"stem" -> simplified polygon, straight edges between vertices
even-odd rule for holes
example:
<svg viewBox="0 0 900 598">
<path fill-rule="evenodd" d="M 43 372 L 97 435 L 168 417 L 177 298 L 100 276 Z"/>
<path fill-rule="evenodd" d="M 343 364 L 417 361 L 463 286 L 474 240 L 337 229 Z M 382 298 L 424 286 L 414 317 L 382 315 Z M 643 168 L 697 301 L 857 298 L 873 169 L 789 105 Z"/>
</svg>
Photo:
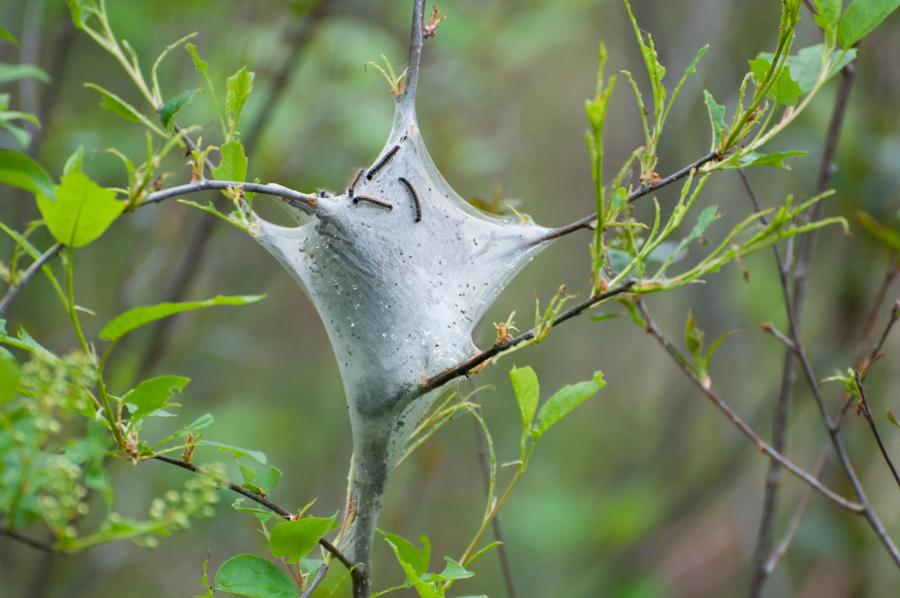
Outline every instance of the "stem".
<svg viewBox="0 0 900 598">
<path fill-rule="evenodd" d="M 405 90 L 398 101 L 408 107 L 414 107 L 416 96 L 424 42 L 424 12 L 425 0 L 413 0 L 413 12 L 410 39 L 409 60 Z"/>
<path fill-rule="evenodd" d="M 875 423 L 866 396 L 861 377 L 858 371 L 853 371 L 854 378 L 859 394 L 861 411 L 868 423 L 884 459 L 892 474 L 899 488 L 900 488 L 900 476 L 890 456 Z"/>
<path fill-rule="evenodd" d="M 22 287 L 27 284 L 36 273 L 51 259 L 62 249 L 62 244 L 58 243 L 53 245 L 29 266 L 9 287 L 6 292 L 0 300 L 0 317 L 4 316 L 16 298 Z"/>
<path fill-rule="evenodd" d="M 192 183 L 180 185 L 152 193 L 139 203 L 136 207 L 157 203 L 179 196 L 209 190 L 225 190 L 232 188 L 257 193 L 280 197 L 287 199 L 291 205 L 311 214 L 315 213 L 319 198 L 315 195 L 303 193 L 275 184 L 261 184 L 236 181 L 205 180 Z"/>
</svg>

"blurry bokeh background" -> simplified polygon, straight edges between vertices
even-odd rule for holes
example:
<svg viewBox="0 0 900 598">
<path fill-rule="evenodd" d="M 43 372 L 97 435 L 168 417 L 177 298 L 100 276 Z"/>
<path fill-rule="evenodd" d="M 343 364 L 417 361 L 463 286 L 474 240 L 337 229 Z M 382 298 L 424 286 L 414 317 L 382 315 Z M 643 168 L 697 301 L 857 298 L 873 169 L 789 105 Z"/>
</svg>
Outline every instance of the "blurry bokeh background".
<svg viewBox="0 0 900 598">
<path fill-rule="evenodd" d="M 544 394 L 603 369 L 610 386 L 545 438 L 527 475 L 500 518 L 519 596 L 637 596 L 743 596 L 761 507 L 766 460 L 682 377 L 662 350 L 625 316 L 596 323 L 585 317 L 557 329 L 543 344 L 519 352 L 478 376 L 485 411 L 502 462 L 515 458 L 519 420 L 506 373 L 511 365 L 531 364 L 540 374 Z M 420 124 L 436 163 L 464 198 L 519 197 L 523 209 L 544 225 L 560 225 L 592 211 L 593 198 L 584 134 L 583 100 L 594 93 L 598 41 L 606 42 L 611 69 L 630 69 L 643 86 L 643 66 L 622 5 L 615 0 L 443 0 L 448 19 L 427 45 L 419 95 Z M 279 64 L 289 54 L 299 21 L 294 3 L 272 0 L 108 0 L 114 29 L 134 47 L 146 68 L 165 45 L 191 31 L 218 84 L 244 64 L 258 75 L 242 124 L 263 122 L 249 175 L 300 189 L 342 189 L 355 169 L 376 157 L 392 120 L 392 103 L 380 74 L 362 66 L 383 52 L 398 66 L 405 63 L 410 3 L 393 0 L 332 0 L 291 67 L 282 101 L 256 121 Z M 237 230 L 217 224 L 185 296 L 267 293 L 266 301 L 246 308 L 211 310 L 178 319 L 154 372 L 190 376 L 182 418 L 212 412 L 217 420 L 207 438 L 265 451 L 286 476 L 272 498 L 293 509 L 318 496 L 319 515 L 341 507 L 350 450 L 349 426 L 336 364 L 318 317 L 296 285 L 271 257 Z M 864 318 L 889 262 L 889 253 L 856 224 L 857 209 L 896 223 L 900 177 L 900 19 L 895 15 L 863 44 L 833 182 L 838 191 L 824 210 L 851 220 L 852 236 L 833 228 L 822 234 L 809 288 L 804 336 L 820 378 L 851 364 Z M 19 108 L 40 111 L 44 128 L 35 152 L 55 175 L 78 144 L 87 149 L 86 172 L 107 185 L 123 184 L 124 169 L 102 149 L 113 145 L 139 159 L 144 133 L 100 108 L 84 81 L 95 81 L 141 105 L 122 70 L 86 36 L 70 33 L 63 1 L 9 0 L 0 3 L 0 24 L 23 39 L 23 48 L 1 47 L 4 61 L 27 60 L 56 71 L 53 86 L 7 86 Z M 200 591 L 201 562 L 209 555 L 211 571 L 233 553 L 265 551 L 251 517 L 228 509 L 225 495 L 216 516 L 147 550 L 123 542 L 52 562 L 42 555 L 0 538 L 0 597 L 185 597 Z M 778 19 L 777 0 L 633 0 L 638 20 L 654 37 L 672 85 L 701 44 L 711 44 L 698 73 L 684 88 L 661 144 L 659 172 L 668 173 L 706 152 L 710 133 L 701 91 L 708 87 L 731 111 L 747 59 L 772 48 Z M 768 439 L 784 351 L 757 327 L 764 320 L 785 326 L 780 294 L 770 251 L 746 260 L 750 283 L 735 266 L 688 290 L 649 299 L 667 333 L 678 339 L 690 306 L 710 339 L 741 326 L 747 329 L 725 343 L 712 364 L 713 386 Z M 124 308 L 162 300 L 204 214 L 173 203 L 122 218 L 101 240 L 78 254 L 77 301 L 99 315 L 85 320 L 89 335 Z M 427 533 L 437 555 L 459 555 L 481 518 L 483 495 L 473 421 L 460 418 L 442 431 L 394 474 L 381 527 L 410 538 Z M 769 583 L 767 597 L 900 596 L 900 576 L 865 523 L 816 497 L 793 548 Z M 571 235 L 542 254 L 513 284 L 489 313 L 481 347 L 494 340 L 490 324 L 518 309 L 520 327 L 527 328 L 535 296 L 547 300 L 561 283 L 584 294 L 589 276 L 588 235 Z M 756 170 L 748 174 L 764 204 L 811 195 L 836 85 L 834 81 L 775 147 L 810 151 L 788 171 Z M 863 421 L 852 415 L 844 434 L 874 504 L 895 537 L 900 538 L 900 500 Z M 9 319 L 59 351 L 74 345 L 70 329 L 43 279 L 37 278 L 23 293 Z M 122 462 L 113 466 L 122 513 L 144 514 L 151 499 L 185 478 L 181 472 L 152 461 L 136 468 Z M 900 455 L 900 434 L 881 417 L 887 407 L 900 410 L 900 336 L 893 337 L 867 388 L 890 448 Z M 614 94 L 606 139 L 609 169 L 617 169 L 642 138 L 634 102 L 623 82 Z M 826 434 L 802 381 L 792 413 L 789 455 L 811 468 Z M 726 218 L 709 233 L 714 237 L 751 209 L 735 172 L 715 176 L 700 202 L 719 204 Z M 202 84 L 186 53 L 179 49 L 166 62 L 161 79 L 166 97 Z M 495 554 L 478 562 L 475 579 L 458 586 L 466 594 L 505 595 Z M 113 380 L 130 380 L 139 366 L 150 335 L 134 334 L 112 365 Z M 10 193 L 0 203 L 0 219 L 21 222 L 38 215 L 31 201 Z M 384 545 L 376 550 L 376 588 L 401 580 L 401 572 Z M 178 118 L 216 130 L 208 98 L 201 98 Z M 780 532 L 805 489 L 789 477 L 785 485 Z M 804 11 L 797 48 L 818 42 L 815 27 Z M 832 468 L 828 484 L 849 494 L 845 476 Z M 825 390 L 833 408 L 841 395 L 837 386 Z M 169 167 L 185 180 L 177 157 Z"/>
</svg>

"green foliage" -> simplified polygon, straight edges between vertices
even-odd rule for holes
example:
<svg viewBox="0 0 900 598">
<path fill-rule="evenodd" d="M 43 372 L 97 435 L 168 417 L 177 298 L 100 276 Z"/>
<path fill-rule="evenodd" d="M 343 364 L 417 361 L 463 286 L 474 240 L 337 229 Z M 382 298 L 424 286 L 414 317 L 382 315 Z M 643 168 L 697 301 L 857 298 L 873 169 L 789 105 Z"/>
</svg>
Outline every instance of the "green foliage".
<svg viewBox="0 0 900 598">
<path fill-rule="evenodd" d="M 845 48 L 851 47 L 881 24 L 886 18 L 900 6 L 900 0 L 852 0 L 840 20 L 837 33 L 838 42 Z M 832 9 L 828 14 L 832 15 L 836 12 Z"/>
<path fill-rule="evenodd" d="M 252 91 L 255 74 L 243 67 L 227 79 L 227 91 L 225 109 L 228 126 L 228 132 L 227 136 L 230 140 L 235 132 L 242 111 L 245 103 Z"/>
<path fill-rule="evenodd" d="M 133 308 L 117 316 L 107 323 L 100 332 L 99 336 L 101 340 L 116 341 L 132 331 L 155 321 L 181 313 L 217 306 L 237 306 L 250 304 L 264 299 L 265 295 L 235 296 L 223 296 L 219 295 L 213 298 L 201 301 L 187 302 L 168 302 L 147 306 Z"/>
<path fill-rule="evenodd" d="M 124 210 L 126 206 L 124 202 L 117 200 L 115 192 L 100 186 L 80 171 L 72 171 L 62 177 L 60 184 L 54 187 L 54 193 L 51 197 L 39 194 L 37 198 L 38 207 L 47 226 L 58 242 L 73 248 L 80 248 L 99 238 Z"/>
<path fill-rule="evenodd" d="M 291 578 L 283 571 L 271 563 L 261 558 L 251 554 L 241 554 L 230 558 L 222 564 L 215 574 L 215 590 L 252 598 L 296 598 L 298 594 L 296 586 Z"/>
<path fill-rule="evenodd" d="M 180 110 L 191 103 L 195 98 L 199 90 L 195 89 L 189 89 L 167 100 L 160 112 L 160 119 L 164 127 L 168 130 L 174 123 L 174 119 Z"/>
<path fill-rule="evenodd" d="M 338 527 L 336 515 L 328 518 L 305 517 L 292 521 L 285 521 L 278 524 L 272 529 L 269 539 L 269 548 L 274 556 L 285 559 L 289 562 L 295 563 L 304 558 L 315 548 L 320 540 Z"/>
<path fill-rule="evenodd" d="M 94 83 L 86 83 L 85 87 L 97 91 L 101 97 L 101 107 L 127 121 L 143 124 L 146 127 L 161 136 L 166 137 L 165 133 L 134 107 L 119 96 L 109 91 Z"/>
<path fill-rule="evenodd" d="M 223 145 L 221 149 L 222 158 L 220 164 L 212 170 L 213 174 L 217 179 L 229 181 L 244 181 L 247 175 L 248 161 L 245 155 L 243 147 L 239 141 L 235 140 L 230 140 Z"/>
<path fill-rule="evenodd" d="M 0 149 L 0 183 L 23 189 L 35 195 L 41 195 L 51 198 L 56 197 L 52 180 L 42 166 L 23 153 Z"/>
<path fill-rule="evenodd" d="M 132 420 L 138 420 L 167 408 L 181 406 L 170 401 L 174 394 L 180 393 L 189 382 L 189 378 L 177 376 L 162 376 L 142 381 L 139 385 L 129 391 L 122 397 L 121 402 L 128 406 Z"/>
</svg>

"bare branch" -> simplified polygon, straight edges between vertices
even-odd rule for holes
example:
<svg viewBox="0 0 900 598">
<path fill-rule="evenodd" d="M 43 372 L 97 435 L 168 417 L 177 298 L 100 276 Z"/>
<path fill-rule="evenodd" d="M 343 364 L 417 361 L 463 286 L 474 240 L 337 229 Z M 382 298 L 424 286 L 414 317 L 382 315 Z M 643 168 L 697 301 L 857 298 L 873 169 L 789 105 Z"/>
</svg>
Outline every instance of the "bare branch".
<svg viewBox="0 0 900 598">
<path fill-rule="evenodd" d="M 277 184 L 263 184 L 235 181 L 204 180 L 196 182 L 180 185 L 152 193 L 136 206 L 139 207 L 160 202 L 176 197 L 208 190 L 226 190 L 230 188 L 285 198 L 292 206 L 311 214 L 315 213 L 319 198 L 315 195 L 299 192 Z"/>
<path fill-rule="evenodd" d="M 841 507 L 856 513 L 861 513 L 865 510 L 862 504 L 847 499 L 825 486 L 811 474 L 793 463 L 769 445 L 713 391 L 707 387 L 680 358 L 677 351 L 672 344 L 660 331 L 644 305 L 639 302 L 638 306 L 646 321 L 646 331 L 656 339 L 672 358 L 675 363 L 683 372 L 745 436 L 751 439 L 759 450 L 778 462 L 787 470 Z"/>
<path fill-rule="evenodd" d="M 321 583 L 324 579 L 328 570 L 328 563 L 322 563 L 316 575 L 308 585 L 299 598 L 310 598 L 315 590 Z"/>
<path fill-rule="evenodd" d="M 65 555 L 66 553 L 57 549 L 52 545 L 29 537 L 4 527 L 0 527 L 0 535 L 4 536 L 33 548 L 40 551 L 55 554 Z"/>
<path fill-rule="evenodd" d="M 854 379 L 859 393 L 860 405 L 860 411 L 867 421 L 884 459 L 890 470 L 899 488 L 900 488 L 900 476 L 890 456 L 878 430 L 870 409 L 861 377 L 858 371 L 853 371 Z"/>
<path fill-rule="evenodd" d="M 0 317 L 3 317 L 14 301 L 22 287 L 27 284 L 42 267 L 60 251 L 62 244 L 57 243 L 53 245 L 28 267 L 9 287 L 6 292 L 0 300 Z"/>
<path fill-rule="evenodd" d="M 494 346 L 427 380 L 418 388 L 416 396 L 420 396 L 449 382 L 455 378 L 469 374 L 473 369 L 504 352 L 520 344 L 534 339 L 536 330 L 532 329 L 512 339 Z M 552 323 L 550 327 L 554 327 L 580 314 L 590 308 L 613 297 L 629 292 L 636 282 L 632 280 L 620 286 L 590 298 L 561 313 Z"/>
<path fill-rule="evenodd" d="M 424 14 L 425 0 L 413 0 L 413 10 L 409 56 L 409 61 L 405 89 L 399 101 L 409 106 L 414 105 L 416 96 L 424 42 Z"/>
</svg>

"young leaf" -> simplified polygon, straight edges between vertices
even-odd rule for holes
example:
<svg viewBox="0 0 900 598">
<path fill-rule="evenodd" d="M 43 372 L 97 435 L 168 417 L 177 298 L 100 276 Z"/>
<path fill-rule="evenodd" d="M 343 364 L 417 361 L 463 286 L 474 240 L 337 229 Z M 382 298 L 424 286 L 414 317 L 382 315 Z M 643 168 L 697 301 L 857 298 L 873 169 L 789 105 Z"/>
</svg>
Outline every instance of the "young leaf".
<svg viewBox="0 0 900 598">
<path fill-rule="evenodd" d="M 791 168 L 783 162 L 784 160 L 791 157 L 805 156 L 809 152 L 803 151 L 778 151 L 767 154 L 755 151 L 750 151 L 740 156 L 738 163 L 738 167 L 760 166 L 768 166 L 776 168 L 789 170 Z"/>
<path fill-rule="evenodd" d="M 223 443 L 206 440 L 201 440 L 196 444 L 199 446 L 210 446 L 224 452 L 230 453 L 235 459 L 239 459 L 243 457 L 248 457 L 256 461 L 261 464 L 267 464 L 267 458 L 264 452 L 258 451 L 243 448 Z"/>
<path fill-rule="evenodd" d="M 233 132 L 236 127 L 245 103 L 252 91 L 255 74 L 243 67 L 233 75 L 227 79 L 226 110 L 226 115 L 228 120 L 229 132 Z"/>
<path fill-rule="evenodd" d="M 529 430 L 535 415 L 540 395 L 539 382 L 535 371 L 529 366 L 521 368 L 512 368 L 509 373 L 520 413 L 521 421 L 523 430 Z"/>
<path fill-rule="evenodd" d="M 470 578 L 474 576 L 474 573 L 466 569 L 458 562 L 451 558 L 444 556 L 445 568 L 436 576 L 445 580 L 457 580 Z"/>
<path fill-rule="evenodd" d="M 211 171 L 216 179 L 230 181 L 245 181 L 248 167 L 248 160 L 245 155 L 243 147 L 239 141 L 233 139 L 223 144 L 221 148 L 222 159 L 220 163 Z"/>
<path fill-rule="evenodd" d="M 168 302 L 153 305 L 134 308 L 122 313 L 114 318 L 104 326 L 99 335 L 99 339 L 110 341 L 119 339 L 128 333 L 151 322 L 184 312 L 216 306 L 231 305 L 231 306 L 246 305 L 263 299 L 266 295 L 234 296 L 219 296 L 203 301 L 172 303 Z"/>
<path fill-rule="evenodd" d="M 230 593 L 251 598 L 297 598 L 297 586 L 287 573 L 266 560 L 251 554 L 241 554 L 230 558 L 223 563 L 216 573 L 214 581 L 216 590 Z"/>
<path fill-rule="evenodd" d="M 554 425 L 578 406 L 601 390 L 606 384 L 601 371 L 594 374 L 593 380 L 565 386 L 551 396 L 541 408 L 537 416 L 537 421 L 532 428 L 532 435 L 537 441 Z"/>
<path fill-rule="evenodd" d="M 170 406 L 178 406 L 169 402 L 175 393 L 180 393 L 186 385 L 190 382 L 189 378 L 177 376 L 160 376 L 143 381 L 136 387 L 127 392 L 122 398 L 122 402 L 132 407 L 131 420 L 139 420 L 155 412 Z"/>
<path fill-rule="evenodd" d="M 82 169 L 84 153 L 84 149 L 82 145 L 79 145 L 76 149 L 67 159 L 64 165 L 63 174 L 68 174 L 73 171 L 81 171 Z"/>
<path fill-rule="evenodd" d="M 163 137 L 168 137 L 164 132 L 136 109 L 117 95 L 93 83 L 86 83 L 85 86 L 98 92 L 101 96 L 101 107 L 106 110 L 115 114 L 125 120 L 142 124 L 152 131 Z"/>
<path fill-rule="evenodd" d="M 209 70 L 208 63 L 200 57 L 196 47 L 192 42 L 185 45 L 186 51 L 190 54 L 196 69 L 200 72 L 206 84 L 210 96 L 213 101 L 223 134 L 227 134 L 227 130 L 219 101 L 216 95 L 215 89 L 209 75 Z"/>
<path fill-rule="evenodd" d="M 725 133 L 727 132 L 728 128 L 725 122 L 725 107 L 717 103 L 712 95 L 708 90 L 704 90 L 704 97 L 706 106 L 707 106 L 713 134 L 713 138 L 711 148 L 715 149 L 719 146 Z"/>
<path fill-rule="evenodd" d="M 43 195 L 51 198 L 55 197 L 53 182 L 49 175 L 39 164 L 23 153 L 0 149 L 0 183 L 17 187 L 36 195 Z"/>
<path fill-rule="evenodd" d="M 414 588 L 420 598 L 442 598 L 443 593 L 424 580 L 416 571 L 411 564 L 405 561 L 401 555 L 398 547 L 387 538 L 385 541 L 389 544 L 406 576 L 407 580 Z"/>
<path fill-rule="evenodd" d="M 422 548 L 418 548 L 410 541 L 398 535 L 378 530 L 379 532 L 394 549 L 397 554 L 399 559 L 411 566 L 416 575 L 421 576 L 427 572 L 429 566 L 431 549 L 429 539 L 424 535 L 420 535 L 419 539 L 422 544 Z"/>
<path fill-rule="evenodd" d="M 160 118 L 163 125 L 166 129 L 169 129 L 179 111 L 184 107 L 192 102 L 198 92 L 198 89 L 189 89 L 174 97 L 167 100 L 160 111 Z"/>
<path fill-rule="evenodd" d="M 838 31 L 838 41 L 845 48 L 849 48 L 872 31 L 894 11 L 900 6 L 900 0 L 853 0 L 849 5 L 840 20 Z"/>
<path fill-rule="evenodd" d="M 214 423 L 214 419 L 212 415 L 208 413 L 199 417 L 189 424 L 179 429 L 175 432 L 164 438 L 155 444 L 151 450 L 155 450 L 174 440 L 182 438 L 189 434 L 194 434 L 208 427 Z"/>
<path fill-rule="evenodd" d="M 815 0 L 816 14 L 814 20 L 824 31 L 828 40 L 832 45 L 836 35 L 841 14 L 842 4 L 842 0 Z"/>
<path fill-rule="evenodd" d="M 19 368 L 18 364 L 12 355 L 4 349 L 0 349 L 0 406 L 14 399 L 17 393 L 19 377 Z"/>
<path fill-rule="evenodd" d="M 98 185 L 81 172 L 74 171 L 64 174 L 53 196 L 37 195 L 38 207 L 45 222 L 50 231 L 59 242 L 74 248 L 82 247 L 99 238 L 126 207 L 125 203 L 116 199 L 115 192 Z"/>
<path fill-rule="evenodd" d="M 327 534 L 338 527 L 337 515 L 327 518 L 306 517 L 293 521 L 285 521 L 278 524 L 272 529 L 269 539 L 269 548 L 274 556 L 287 559 L 290 563 L 296 563 L 301 558 L 306 557 Z"/>
</svg>

